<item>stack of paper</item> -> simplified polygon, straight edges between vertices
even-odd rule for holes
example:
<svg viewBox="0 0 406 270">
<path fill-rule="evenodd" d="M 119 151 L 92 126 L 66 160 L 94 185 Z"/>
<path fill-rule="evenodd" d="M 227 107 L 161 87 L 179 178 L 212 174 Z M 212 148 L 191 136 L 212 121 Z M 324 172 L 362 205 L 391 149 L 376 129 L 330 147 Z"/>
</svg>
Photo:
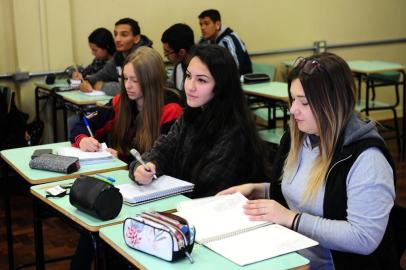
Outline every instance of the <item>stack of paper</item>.
<svg viewBox="0 0 406 270">
<path fill-rule="evenodd" d="M 79 158 L 79 161 L 81 165 L 86 165 L 95 164 L 112 161 L 114 157 L 112 155 L 110 152 L 106 151 L 107 147 L 105 143 L 102 143 L 102 146 L 101 151 L 95 152 L 86 152 L 81 150 L 81 149 L 74 147 L 64 147 L 57 150 L 58 155 L 75 157 Z"/>
<path fill-rule="evenodd" d="M 84 95 L 91 96 L 102 96 L 106 95 L 105 92 L 98 90 L 93 90 L 90 92 L 80 92 L 83 93 Z"/>
</svg>

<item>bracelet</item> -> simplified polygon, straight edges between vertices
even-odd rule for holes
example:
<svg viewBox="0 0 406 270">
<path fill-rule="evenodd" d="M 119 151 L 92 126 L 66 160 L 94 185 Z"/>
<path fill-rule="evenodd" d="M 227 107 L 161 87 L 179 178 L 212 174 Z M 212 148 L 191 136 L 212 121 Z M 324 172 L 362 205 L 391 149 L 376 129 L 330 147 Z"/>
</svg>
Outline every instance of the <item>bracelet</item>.
<svg viewBox="0 0 406 270">
<path fill-rule="evenodd" d="M 291 225 L 290 228 L 292 231 L 293 229 L 294 231 L 295 223 L 299 215 L 299 213 L 295 213 L 297 214 L 295 215 Z"/>
<path fill-rule="evenodd" d="M 296 223 L 294 229 L 294 231 L 298 231 L 298 229 L 300 221 L 302 214 L 299 214 L 297 218 Z"/>
</svg>

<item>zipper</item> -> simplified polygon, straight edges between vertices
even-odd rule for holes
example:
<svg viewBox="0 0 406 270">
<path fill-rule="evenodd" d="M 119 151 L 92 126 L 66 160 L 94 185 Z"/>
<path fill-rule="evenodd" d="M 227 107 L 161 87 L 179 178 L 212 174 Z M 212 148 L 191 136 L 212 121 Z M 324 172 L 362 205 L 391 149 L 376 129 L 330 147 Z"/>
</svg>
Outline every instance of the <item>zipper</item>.
<svg viewBox="0 0 406 270">
<path fill-rule="evenodd" d="M 327 174 L 325 180 L 326 178 L 326 182 L 327 180 L 329 175 L 333 168 L 338 164 L 342 162 L 347 160 L 352 157 L 353 154 L 350 154 L 349 156 L 342 159 L 333 164 L 330 168 Z"/>
</svg>

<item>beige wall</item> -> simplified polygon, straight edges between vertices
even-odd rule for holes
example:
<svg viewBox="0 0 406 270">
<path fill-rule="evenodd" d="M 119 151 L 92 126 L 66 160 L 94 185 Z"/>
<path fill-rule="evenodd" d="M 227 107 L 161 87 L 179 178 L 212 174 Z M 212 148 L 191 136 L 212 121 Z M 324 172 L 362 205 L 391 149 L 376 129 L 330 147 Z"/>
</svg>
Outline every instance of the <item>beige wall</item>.
<svg viewBox="0 0 406 270">
<path fill-rule="evenodd" d="M 402 0 L 345 0 L 337 1 L 309 0 L 305 1 L 293 0 L 252 0 L 218 1 L 162 0 L 156 1 L 132 0 L 0 0 L 0 73 L 13 72 L 19 70 L 32 72 L 62 69 L 71 64 L 88 64 L 92 58 L 87 43 L 87 35 L 101 25 L 113 31 L 114 22 L 123 17 L 131 17 L 139 21 L 143 33 L 152 39 L 157 50 L 162 51 L 160 40 L 161 34 L 168 26 L 178 22 L 187 23 L 194 29 L 196 41 L 200 35 L 197 16 L 203 9 L 214 8 L 221 10 L 223 24 L 232 27 L 244 41 L 251 52 L 311 46 L 315 40 L 325 40 L 331 44 L 356 42 L 397 38 L 406 38 L 406 1 Z M 346 59 L 377 59 L 394 61 L 406 64 L 406 44 L 333 50 Z M 37 78 L 15 87 L 19 92 L 23 109 L 33 115 L 33 81 L 42 78 Z M 299 54 L 257 57 L 252 60 L 259 62 L 271 63 L 277 66 L 279 72 L 277 78 L 281 79 L 284 70 L 281 61 L 296 58 Z"/>
</svg>

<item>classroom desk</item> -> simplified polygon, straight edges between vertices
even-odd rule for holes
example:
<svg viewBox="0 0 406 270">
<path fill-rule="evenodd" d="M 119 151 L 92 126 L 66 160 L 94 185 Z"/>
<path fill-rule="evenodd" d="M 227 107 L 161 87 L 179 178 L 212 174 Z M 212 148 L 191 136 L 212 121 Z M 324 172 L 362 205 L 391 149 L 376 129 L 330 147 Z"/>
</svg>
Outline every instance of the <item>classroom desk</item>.
<svg viewBox="0 0 406 270">
<path fill-rule="evenodd" d="M 141 270 L 146 269 L 173 270 L 195 270 L 218 269 L 252 270 L 257 269 L 271 269 L 275 270 L 282 269 L 291 269 L 291 268 L 304 270 L 309 268 L 309 260 L 294 252 L 269 259 L 242 267 L 232 262 L 212 251 L 204 246 L 195 243 L 193 250 L 191 254 L 195 263 L 191 264 L 187 259 L 182 259 L 175 262 L 167 262 L 163 260 L 136 250 L 129 248 L 125 243 L 123 236 L 123 224 L 117 224 L 115 225 L 102 228 L 101 227 L 99 235 L 108 245 L 120 254 L 133 265 Z"/>
<path fill-rule="evenodd" d="M 34 150 L 39 149 L 57 149 L 61 147 L 69 146 L 70 142 L 61 142 L 63 143 L 58 143 L 34 146 L 19 148 L 4 150 L 0 152 L 1 158 L 26 181 L 31 185 L 35 185 L 50 182 L 76 177 L 82 174 L 89 174 L 117 170 L 126 168 L 127 164 L 117 159 L 115 159 L 111 162 L 82 166 L 79 171 L 72 174 L 65 174 L 32 169 L 29 166 L 29 161 Z M 8 180 L 7 175 L 8 168 L 4 168 L 4 188 L 6 189 L 5 194 L 5 208 L 6 230 L 8 246 L 9 263 L 10 269 L 14 269 L 13 239 L 12 238 L 12 226 Z"/>
<path fill-rule="evenodd" d="M 60 142 L 62 143 L 57 143 L 42 145 L 26 147 L 4 150 L 0 152 L 1 157 L 5 160 L 7 164 L 27 181 L 31 185 L 35 185 L 44 183 L 57 181 L 70 178 L 77 177 L 84 174 L 86 175 L 121 169 L 125 169 L 128 165 L 126 163 L 116 158 L 109 162 L 82 166 L 77 172 L 70 174 L 66 174 L 33 169 L 29 168 L 29 161 L 34 150 L 39 149 L 51 149 L 55 150 L 62 147 L 70 146 L 70 142 Z"/>
<path fill-rule="evenodd" d="M 35 82 L 35 109 L 36 119 L 40 121 L 40 100 L 45 100 L 51 102 L 51 106 L 52 116 L 51 114 L 53 133 L 53 141 L 57 143 L 57 118 L 56 114 L 58 110 L 63 109 L 63 104 L 58 106 L 58 99 L 55 93 L 55 89 L 69 87 L 69 84 L 66 79 L 61 79 L 57 80 L 56 79 L 54 84 L 47 84 L 43 81 Z M 63 110 L 63 117 L 66 118 L 66 112 L 67 111 Z"/>
<path fill-rule="evenodd" d="M 95 105 L 98 101 L 107 103 L 112 97 L 107 95 L 95 96 L 90 96 L 85 94 L 78 90 L 62 91 L 53 91 L 58 88 L 63 88 L 70 87 L 66 80 L 58 80 L 53 84 L 48 85 L 43 82 L 39 82 L 35 83 L 36 87 L 35 92 L 35 100 L 36 116 L 38 120 L 40 115 L 39 108 L 39 100 L 44 99 L 51 99 L 52 122 L 53 132 L 53 138 L 54 142 L 57 142 L 57 137 L 58 125 L 57 118 L 56 114 L 58 110 L 62 109 L 63 111 L 64 131 L 65 137 L 67 133 L 67 116 L 66 109 L 76 112 L 81 112 L 85 108 L 89 106 Z M 66 136 L 64 139 L 67 140 Z"/>
<path fill-rule="evenodd" d="M 269 99 L 285 102 L 287 103 L 289 100 L 288 91 L 288 87 L 287 83 L 283 82 L 264 82 L 266 83 L 246 84 L 242 84 L 242 88 L 245 94 L 259 97 L 263 97 Z"/>
<path fill-rule="evenodd" d="M 178 195 L 159 200 L 154 201 L 136 206 L 129 206 L 124 204 L 118 216 L 112 220 L 104 221 L 99 220 L 85 213 L 80 211 L 70 204 L 68 195 L 61 198 L 46 198 L 46 189 L 59 184 L 73 183 L 74 179 L 70 179 L 51 183 L 33 186 L 31 188 L 31 193 L 34 195 L 35 201 L 39 201 L 56 211 L 65 218 L 97 237 L 100 229 L 104 227 L 123 222 L 125 218 L 138 214 L 144 211 L 154 210 L 159 211 L 163 211 L 176 208 L 176 205 L 180 202 L 189 199 L 182 195 Z M 34 218 L 38 224 L 37 225 L 37 230 L 35 230 L 35 237 L 38 237 L 39 245 L 36 245 L 36 254 L 41 255 L 37 257 L 37 269 L 44 269 L 43 250 L 41 225 L 41 221 L 37 210 L 34 214 Z M 127 170 L 118 170 L 105 173 L 103 174 L 109 176 L 116 178 L 116 184 L 122 184 L 130 182 Z M 94 261 L 98 262 L 98 258 Z"/>
<path fill-rule="evenodd" d="M 267 104 L 268 110 L 268 128 L 276 128 L 275 118 L 271 118 L 271 109 L 276 107 L 276 105 L 281 104 L 286 105 L 289 101 L 288 91 L 288 87 L 287 83 L 283 82 L 264 82 L 266 83 L 246 84 L 242 84 L 242 88 L 245 94 L 249 96 L 253 96 L 262 99 Z M 284 116 L 286 113 L 286 106 L 284 106 Z M 286 124 L 286 119 L 284 119 L 284 127 Z"/>
<path fill-rule="evenodd" d="M 93 96 L 87 95 L 82 92 L 78 90 L 72 90 L 74 91 L 58 92 L 57 91 L 57 95 L 61 96 L 65 102 L 69 102 L 73 104 L 74 105 L 81 106 L 94 105 L 98 103 L 96 102 L 107 102 L 113 97 L 111 96 L 105 95 L 97 96 Z"/>
<path fill-rule="evenodd" d="M 402 79 L 400 82 L 403 86 L 402 113 L 403 120 L 402 121 L 402 141 L 401 145 L 402 159 L 404 159 L 406 150 L 405 146 L 406 144 L 406 94 L 406 87 L 405 66 L 397 63 L 389 62 L 385 61 L 363 60 L 356 60 L 352 61 L 347 61 L 348 64 L 355 77 L 359 80 L 359 87 L 358 91 L 360 91 L 361 83 L 364 78 L 366 85 L 366 101 L 370 100 L 369 99 L 369 90 L 372 86 L 372 80 L 369 75 L 382 73 L 387 72 L 398 72 L 402 74 Z M 366 102 L 366 106 L 365 111 L 368 116 L 369 109 L 369 102 Z"/>
</svg>

